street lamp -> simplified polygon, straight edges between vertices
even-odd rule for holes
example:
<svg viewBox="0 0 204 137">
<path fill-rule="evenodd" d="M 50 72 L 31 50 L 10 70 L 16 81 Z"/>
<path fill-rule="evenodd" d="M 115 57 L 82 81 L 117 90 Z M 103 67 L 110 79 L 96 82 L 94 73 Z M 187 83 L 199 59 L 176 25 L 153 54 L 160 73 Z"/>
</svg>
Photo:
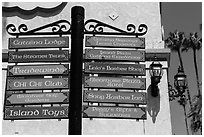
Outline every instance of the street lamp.
<svg viewBox="0 0 204 137">
<path fill-rule="evenodd" d="M 186 76 L 182 68 L 180 67 L 178 68 L 178 72 L 174 77 L 174 86 L 177 90 L 179 95 L 182 95 L 185 91 L 185 90 L 187 87 L 187 81 Z"/>
<path fill-rule="evenodd" d="M 162 64 L 159 63 L 161 62 L 155 61 L 154 60 L 150 66 L 150 70 L 149 71 L 151 78 L 151 93 L 153 97 L 157 97 L 159 93 L 158 84 L 159 82 L 160 84 L 160 80 L 161 78 L 163 73 L 162 68 Z"/>
<path fill-rule="evenodd" d="M 174 90 L 170 84 L 168 85 L 169 93 L 169 100 L 171 101 L 175 99 L 175 98 L 179 98 L 178 103 L 182 106 L 183 106 L 184 111 L 185 119 L 187 134 L 189 134 L 188 127 L 187 117 L 186 113 L 186 109 L 185 107 L 187 102 L 186 95 L 185 97 L 184 93 L 187 88 L 187 77 L 184 72 L 182 68 L 179 65 L 178 72 L 174 77 L 174 85 L 175 89 Z"/>
</svg>

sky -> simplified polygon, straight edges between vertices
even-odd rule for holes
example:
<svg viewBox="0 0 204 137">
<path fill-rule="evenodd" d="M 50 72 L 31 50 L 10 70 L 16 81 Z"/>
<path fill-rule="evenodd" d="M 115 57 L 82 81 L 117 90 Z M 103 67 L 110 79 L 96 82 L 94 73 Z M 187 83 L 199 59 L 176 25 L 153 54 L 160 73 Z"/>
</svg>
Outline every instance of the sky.
<svg viewBox="0 0 204 137">
<path fill-rule="evenodd" d="M 183 32 L 185 32 L 185 34 L 188 38 L 190 32 L 198 32 L 199 37 L 202 37 L 202 32 L 200 29 L 202 22 L 202 6 L 201 2 L 162 2 L 161 4 L 162 18 L 162 24 L 164 28 L 164 34 L 165 40 L 168 36 L 169 32 L 173 32 L 176 30 Z M 171 114 L 172 124 L 173 134 L 179 135 L 180 134 L 184 135 L 186 132 L 184 120 L 184 116 L 183 107 L 179 105 L 177 101 L 171 101 L 170 106 L 171 110 Z M 186 53 L 186 52 L 182 53 L 182 57 L 184 64 L 184 69 L 187 76 L 188 83 L 189 89 L 191 96 L 195 95 L 197 92 L 195 73 L 193 61 L 193 57 L 192 50 L 190 50 L 190 51 Z M 178 59 L 177 53 L 173 52 L 172 51 L 170 61 L 169 76 L 169 80 L 172 86 L 173 86 L 174 75 L 177 73 L 177 69 L 179 64 Z M 199 51 L 198 52 L 197 57 L 199 76 L 200 81 L 202 81 L 202 50 L 201 50 Z M 188 112 L 189 108 L 187 105 L 187 110 Z"/>
</svg>

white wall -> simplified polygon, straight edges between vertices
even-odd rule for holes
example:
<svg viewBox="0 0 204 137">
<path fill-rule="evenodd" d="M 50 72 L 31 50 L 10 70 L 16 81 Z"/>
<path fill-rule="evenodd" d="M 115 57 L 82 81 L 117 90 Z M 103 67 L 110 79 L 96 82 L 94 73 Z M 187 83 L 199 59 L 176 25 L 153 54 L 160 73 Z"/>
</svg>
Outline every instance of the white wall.
<svg viewBox="0 0 204 137">
<path fill-rule="evenodd" d="M 69 3 L 62 12 L 62 13 L 54 17 L 44 18 L 40 17 L 36 17 L 31 20 L 23 20 L 17 17 L 6 18 L 6 25 L 11 23 L 17 26 L 23 23 L 27 25 L 29 29 L 37 28 L 38 27 L 61 19 L 65 19 L 71 21 L 70 15 L 71 7 L 76 5 L 80 5 L 84 6 L 85 10 L 85 21 L 89 19 L 96 19 L 119 28 L 126 30 L 127 25 L 130 23 L 134 24 L 137 28 L 142 22 L 148 26 L 148 33 L 144 36 L 146 40 L 146 48 L 165 48 L 161 39 L 161 23 L 159 9 L 159 3 L 95 3 Z M 129 134 L 141 135 L 146 134 L 171 134 L 171 127 L 170 112 L 168 96 L 167 74 L 165 69 L 161 82 L 159 85 L 160 91 L 160 96 L 156 98 L 149 97 L 149 106 L 148 110 L 151 110 L 158 111 L 155 122 L 153 122 L 152 118 L 149 114 L 150 111 L 147 114 L 147 120 L 142 120 L 138 121 L 134 120 L 128 120 L 120 119 L 122 120 L 110 119 L 83 119 L 83 134 L 91 134 L 95 135 L 100 134 L 116 134 L 120 135 Z M 68 131 L 68 120 L 60 120 L 62 121 L 54 120 L 20 120 L 12 122 L 3 120 L 2 123 L 2 131 L 4 135 L 22 134 L 25 135 L 34 135 L 51 134 L 66 135 Z M 3 49 L 7 49 L 9 35 L 7 33 L 3 33 Z M 119 17 L 114 21 L 109 18 L 110 13 L 116 13 Z M 146 84 L 147 90 L 150 84 L 150 79 L 149 74 L 147 69 Z M 5 86 L 5 72 L 3 72 L 2 85 Z M 5 92 L 3 87 L 2 97 L 4 97 Z M 166 62 L 163 63 L 167 64 Z"/>
</svg>

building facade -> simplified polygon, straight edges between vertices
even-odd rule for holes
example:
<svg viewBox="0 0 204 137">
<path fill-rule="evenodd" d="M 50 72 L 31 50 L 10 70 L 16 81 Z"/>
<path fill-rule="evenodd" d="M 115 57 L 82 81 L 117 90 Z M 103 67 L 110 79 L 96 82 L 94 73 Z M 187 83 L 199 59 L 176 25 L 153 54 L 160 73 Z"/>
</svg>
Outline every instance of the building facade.
<svg viewBox="0 0 204 137">
<path fill-rule="evenodd" d="M 3 18 L 2 33 L 3 37 L 2 42 L 3 47 L 2 52 L 4 53 L 8 52 L 8 39 L 14 36 L 7 34 L 6 27 L 9 24 L 13 24 L 16 26 L 20 26 L 20 24 L 26 24 L 29 30 L 60 20 L 66 20 L 71 21 L 71 8 L 74 6 L 82 6 L 85 10 L 85 20 L 94 19 L 127 31 L 127 24 L 133 24 L 137 27 L 141 24 L 145 24 L 148 28 L 147 33 L 141 37 L 145 37 L 145 62 L 141 63 L 145 65 L 146 75 L 141 77 L 146 79 L 146 86 L 145 90 L 137 90 L 137 92 L 146 92 L 146 104 L 138 106 L 146 108 L 146 119 L 134 119 L 96 118 L 82 118 L 82 134 L 85 135 L 171 135 L 172 133 L 169 98 L 168 95 L 168 78 L 169 56 L 170 50 L 165 48 L 163 39 L 160 10 L 159 2 L 146 3 L 148 2 L 140 3 L 123 3 L 125 2 L 111 3 L 94 2 L 80 3 L 70 2 L 63 6 L 54 13 L 43 17 L 43 13 L 36 13 L 37 16 L 31 18 L 31 15 L 24 18 L 20 17 L 21 15 L 6 17 L 6 14 Z M 27 135 L 68 135 L 68 124 L 69 120 L 65 119 L 44 119 L 42 120 L 39 119 L 35 120 L 2 120 L 2 131 L 3 135 L 14 135 L 12 134 Z M 162 65 L 163 73 L 162 77 L 158 85 L 159 91 L 159 95 L 154 98 L 151 94 L 151 78 L 149 74 L 149 67 L 155 57 L 155 55 Z M 6 78 L 6 71 L 3 69 L 2 76 L 2 89 L 3 105 L 5 100 Z M 24 8 L 29 4 L 27 3 L 7 3 L 6 7 L 17 6 Z M 43 8 L 48 8 L 55 7 L 60 3 L 44 3 Z M 3 62 L 3 67 L 7 68 L 8 63 Z M 40 4 L 36 3 L 32 5 L 39 6 Z M 107 31 L 112 31 L 105 28 Z"/>
</svg>

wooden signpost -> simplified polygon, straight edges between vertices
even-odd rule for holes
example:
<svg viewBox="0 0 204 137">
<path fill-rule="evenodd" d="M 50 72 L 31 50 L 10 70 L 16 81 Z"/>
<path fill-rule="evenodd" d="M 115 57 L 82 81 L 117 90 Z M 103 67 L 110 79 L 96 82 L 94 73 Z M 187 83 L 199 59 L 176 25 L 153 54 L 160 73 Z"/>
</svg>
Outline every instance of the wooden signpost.
<svg viewBox="0 0 204 137">
<path fill-rule="evenodd" d="M 141 62 L 145 61 L 145 52 L 141 50 L 115 50 L 99 49 L 85 49 L 85 59 L 91 60 L 110 61 L 129 61 L 136 62 L 140 61 Z"/>
<path fill-rule="evenodd" d="M 4 120 L 18 120 L 35 119 L 67 119 L 68 117 L 68 106 L 61 106 L 43 107 L 7 107 L 9 106 L 5 107 L 4 118 Z"/>
<path fill-rule="evenodd" d="M 38 48 L 68 48 L 69 46 L 69 37 L 27 37 L 23 38 L 9 38 L 9 49 L 21 49 Z"/>
<path fill-rule="evenodd" d="M 95 88 L 109 88 L 126 89 L 145 89 L 146 87 L 146 79 L 144 78 L 125 78 L 117 77 L 119 78 L 111 77 L 104 77 L 86 76 L 85 78 L 85 82 L 84 87 Z"/>
<path fill-rule="evenodd" d="M 54 104 L 59 103 L 68 103 L 68 92 L 57 92 L 55 93 L 26 93 L 14 94 L 8 95 L 7 93 L 7 98 L 6 105 L 15 105 L 24 104 L 22 105 L 29 104 L 48 104 L 53 103 L 51 104 L 56 103 Z"/>
<path fill-rule="evenodd" d="M 27 90 L 44 89 L 67 89 L 68 87 L 68 78 L 49 78 L 33 79 L 21 79 L 9 78 L 8 76 L 7 81 L 7 89 L 8 91 L 15 90 Z"/>
<path fill-rule="evenodd" d="M 124 119 L 146 119 L 146 108 L 142 107 L 111 107 L 95 106 L 84 106 L 83 117 L 86 118 L 107 118 Z"/>
<path fill-rule="evenodd" d="M 49 64 L 47 65 L 20 65 L 12 66 L 8 66 L 8 76 L 25 76 L 30 75 L 28 76 L 33 75 L 67 75 L 68 73 L 69 65 L 67 64 Z"/>
<path fill-rule="evenodd" d="M 23 63 L 40 62 L 67 62 L 69 57 L 68 58 L 69 51 L 67 50 L 33 50 L 31 51 L 17 51 L 19 52 L 13 51 L 9 51 L 9 58 L 8 62 L 11 63 Z"/>
<path fill-rule="evenodd" d="M 95 36 L 86 36 L 85 46 L 88 47 L 103 47 L 120 48 L 139 48 L 144 49 L 145 47 L 145 42 L 144 38 L 128 37 L 111 37 Z"/>
<path fill-rule="evenodd" d="M 123 92 L 107 91 L 103 91 L 85 90 L 84 93 L 84 102 L 88 102 L 105 103 L 116 103 L 133 104 L 146 104 L 147 102 L 146 97 L 146 93 L 144 92 Z"/>
<path fill-rule="evenodd" d="M 114 74 L 118 74 L 135 75 L 140 75 L 144 76 L 146 73 L 145 69 L 145 65 L 143 64 L 123 64 L 109 63 L 105 63 L 99 62 L 101 63 L 96 62 L 92 63 L 91 62 L 87 63 L 86 61 L 84 68 L 85 68 L 85 73 L 103 73 Z"/>
</svg>

